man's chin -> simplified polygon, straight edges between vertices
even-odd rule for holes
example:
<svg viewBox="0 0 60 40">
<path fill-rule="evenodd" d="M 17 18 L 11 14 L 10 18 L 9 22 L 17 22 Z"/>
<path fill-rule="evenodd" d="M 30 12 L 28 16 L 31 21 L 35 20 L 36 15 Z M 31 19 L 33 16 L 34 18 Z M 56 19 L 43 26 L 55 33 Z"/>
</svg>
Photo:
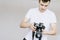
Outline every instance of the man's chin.
<svg viewBox="0 0 60 40">
<path fill-rule="evenodd" d="M 43 12 L 45 12 L 45 10 L 40 11 Z"/>
<path fill-rule="evenodd" d="M 39 10 L 42 12 L 43 12 L 47 11 L 44 9 Z"/>
</svg>

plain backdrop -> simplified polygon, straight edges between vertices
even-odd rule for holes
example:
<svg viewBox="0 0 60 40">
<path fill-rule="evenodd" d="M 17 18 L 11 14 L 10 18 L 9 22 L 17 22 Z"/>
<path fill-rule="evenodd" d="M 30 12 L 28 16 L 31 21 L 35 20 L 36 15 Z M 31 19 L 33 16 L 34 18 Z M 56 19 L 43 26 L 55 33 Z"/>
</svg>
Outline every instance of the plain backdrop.
<svg viewBox="0 0 60 40">
<path fill-rule="evenodd" d="M 28 30 L 27 28 L 23 29 L 25 28 L 20 28 L 20 24 L 25 15 L 26 15 L 27 11 L 31 8 L 38 7 L 38 0 L 0 0 L 0 40 L 22 40 L 25 35 L 27 34 Z M 60 15 L 60 0 L 52 0 L 48 8 L 52 11 L 55 12 L 57 19 L 57 32 L 56 36 L 49 36 L 48 39 L 51 40 L 60 40 L 60 17 L 59 19 Z"/>
</svg>

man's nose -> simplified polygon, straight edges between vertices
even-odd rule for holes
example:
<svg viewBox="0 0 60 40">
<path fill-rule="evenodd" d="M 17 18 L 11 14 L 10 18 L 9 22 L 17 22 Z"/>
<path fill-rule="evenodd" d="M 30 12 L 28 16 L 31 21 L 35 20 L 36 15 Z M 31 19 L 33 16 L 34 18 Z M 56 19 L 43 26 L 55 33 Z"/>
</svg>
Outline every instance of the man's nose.
<svg viewBox="0 0 60 40">
<path fill-rule="evenodd" d="M 45 6 L 42 6 L 43 9 L 45 9 Z"/>
</svg>

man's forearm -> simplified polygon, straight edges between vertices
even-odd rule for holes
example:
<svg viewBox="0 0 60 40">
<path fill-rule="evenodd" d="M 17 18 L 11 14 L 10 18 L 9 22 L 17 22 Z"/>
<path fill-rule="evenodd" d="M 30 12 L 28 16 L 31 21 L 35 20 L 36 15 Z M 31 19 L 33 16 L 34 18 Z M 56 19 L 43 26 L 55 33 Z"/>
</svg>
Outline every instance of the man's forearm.
<svg viewBox="0 0 60 40">
<path fill-rule="evenodd" d="M 49 32 L 43 32 L 43 34 L 48 35 L 55 35 L 57 33 L 52 31 L 51 31 Z"/>
<path fill-rule="evenodd" d="M 49 35 L 55 35 L 57 33 L 53 31 L 46 33 Z"/>
<path fill-rule="evenodd" d="M 23 23 L 19 26 L 22 28 L 29 28 L 30 26 L 30 24 L 28 23 Z"/>
</svg>

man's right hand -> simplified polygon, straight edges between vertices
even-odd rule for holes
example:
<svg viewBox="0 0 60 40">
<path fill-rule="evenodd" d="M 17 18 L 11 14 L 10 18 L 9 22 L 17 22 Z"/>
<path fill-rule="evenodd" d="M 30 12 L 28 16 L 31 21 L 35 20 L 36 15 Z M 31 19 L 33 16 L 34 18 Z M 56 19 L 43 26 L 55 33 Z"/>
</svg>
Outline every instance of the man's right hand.
<svg viewBox="0 0 60 40">
<path fill-rule="evenodd" d="M 36 27 L 34 25 L 30 25 L 29 29 L 30 28 L 34 33 L 36 31 Z"/>
</svg>

